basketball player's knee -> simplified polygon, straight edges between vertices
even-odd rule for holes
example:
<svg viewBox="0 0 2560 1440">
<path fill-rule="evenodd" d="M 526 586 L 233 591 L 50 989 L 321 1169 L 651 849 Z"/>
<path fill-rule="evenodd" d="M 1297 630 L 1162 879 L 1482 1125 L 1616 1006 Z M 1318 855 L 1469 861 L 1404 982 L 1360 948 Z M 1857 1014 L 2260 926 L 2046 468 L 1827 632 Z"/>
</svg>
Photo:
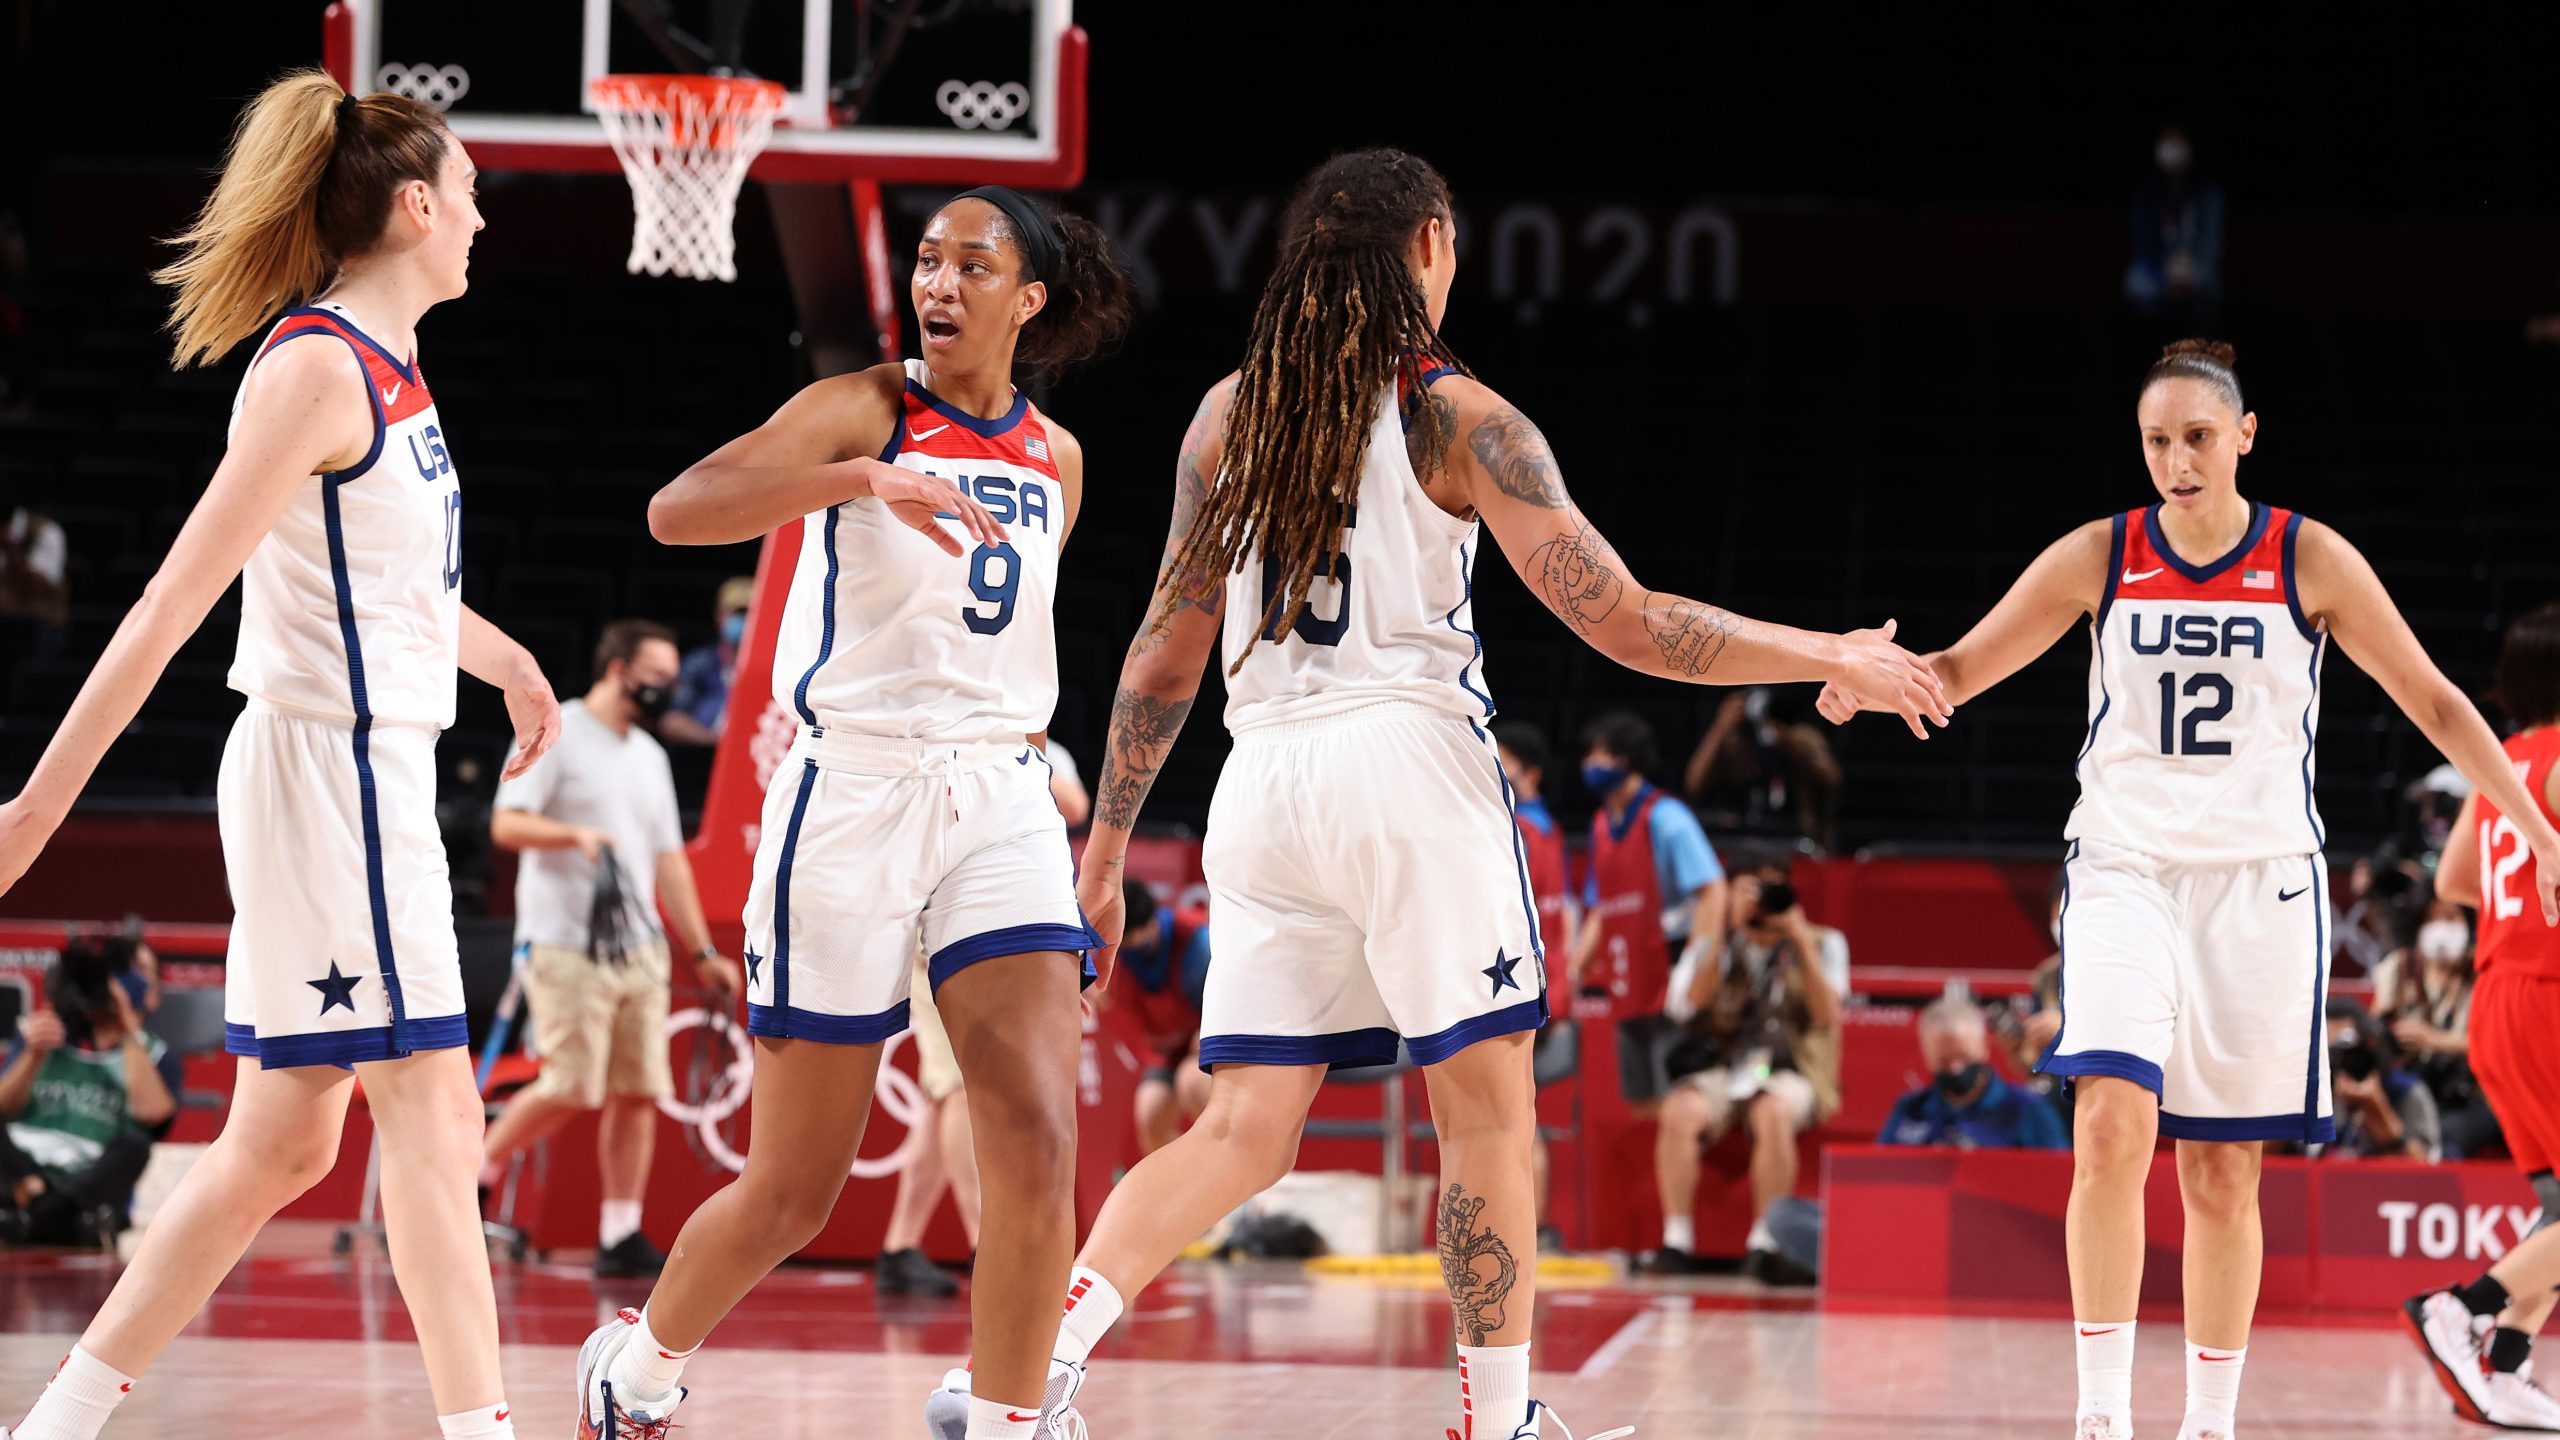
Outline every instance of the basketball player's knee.
<svg viewBox="0 0 2560 1440">
<path fill-rule="evenodd" d="M 273 1204 L 279 1206 L 305 1194 L 331 1172 L 337 1158 L 339 1135 L 338 1130 L 315 1130 L 283 1135 L 238 1136 L 231 1148 L 241 1173 Z M 222 1141 L 235 1141 L 235 1137 L 227 1132 Z"/>
<path fill-rule="evenodd" d="M 752 1208 L 752 1212 L 769 1218 L 757 1227 L 767 1241 L 766 1248 L 776 1261 L 797 1253 L 813 1243 L 832 1214 L 842 1184 L 803 1183 L 794 1185 L 765 1187 Z"/>
<path fill-rule="evenodd" d="M 1228 1104 L 1210 1106 L 1190 1131 L 1209 1140 L 1238 1157 L 1259 1186 L 1266 1187 L 1290 1173 L 1296 1166 L 1303 1129 L 1303 1116 L 1284 1116 L 1260 1111 L 1254 1107 Z"/>
<path fill-rule="evenodd" d="M 2258 1200 L 2260 1166 L 2256 1146 L 2214 1144 L 2181 1146 L 2179 1170 L 2185 1207 L 2192 1216 L 2225 1221 L 2243 1220 L 2255 1212 Z"/>
<path fill-rule="evenodd" d="M 1039 1203 L 1066 1191 L 1073 1183 L 1075 1130 L 1071 1121 L 1049 1116 L 1015 1116 L 990 1126 L 983 1114 L 976 1116 L 981 1153 L 1002 1154 L 1003 1165 L 982 1168 L 980 1182 L 983 1195 L 1019 1196 Z"/>
<path fill-rule="evenodd" d="M 2145 1091 L 2106 1086 L 2085 1097 L 2076 1109 L 2073 1133 L 2075 1170 L 2083 1181 L 2139 1184 L 2148 1171 L 2157 1140 L 2156 1108 Z"/>
</svg>

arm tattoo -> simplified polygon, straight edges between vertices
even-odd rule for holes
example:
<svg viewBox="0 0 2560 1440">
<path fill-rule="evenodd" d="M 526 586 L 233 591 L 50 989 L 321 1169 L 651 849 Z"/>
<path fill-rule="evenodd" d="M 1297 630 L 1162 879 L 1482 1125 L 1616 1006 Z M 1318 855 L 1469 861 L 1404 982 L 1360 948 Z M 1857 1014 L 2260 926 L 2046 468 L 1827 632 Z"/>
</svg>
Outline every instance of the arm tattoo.
<svg viewBox="0 0 2560 1440">
<path fill-rule="evenodd" d="M 1509 497 L 1540 508 L 1561 510 L 1568 501 L 1547 442 L 1538 428 L 1516 409 L 1506 404 L 1476 425 L 1469 437 L 1470 450 L 1498 489 Z"/>
<path fill-rule="evenodd" d="M 1506 1324 L 1505 1305 L 1518 1277 L 1517 1261 L 1499 1234 L 1489 1228 L 1479 1228 L 1487 1202 L 1483 1197 L 1470 1197 L 1461 1185 L 1447 1186 L 1438 1210 L 1438 1251 L 1462 1343 L 1482 1348 Z"/>
<path fill-rule="evenodd" d="M 1675 675 L 1692 678 L 1702 676 L 1715 666 L 1738 623 L 1731 614 L 1715 607 L 1667 593 L 1651 592 L 1643 604 L 1643 622 L 1647 634 L 1663 655 L 1665 667 Z"/>
<path fill-rule="evenodd" d="M 1205 505 L 1213 477 L 1202 467 L 1202 453 L 1217 439 L 1226 407 L 1214 389 L 1202 402 L 1184 436 L 1177 461 L 1176 491 L 1169 535 L 1159 564 L 1159 577 L 1143 629 L 1134 648 L 1135 653 L 1149 653 L 1166 643 L 1172 623 L 1186 610 L 1200 610 L 1215 619 L 1223 602 L 1223 576 L 1201 576 L 1189 585 L 1176 589 L 1172 585 L 1175 566 L 1189 539 L 1195 520 Z"/>
<path fill-rule="evenodd" d="M 1579 635 L 1586 635 L 1617 608 L 1625 588 L 1613 546 L 1585 521 L 1572 532 L 1542 543 L 1531 555 L 1532 583 L 1544 603 Z"/>
<path fill-rule="evenodd" d="M 1409 458 L 1417 478 L 1428 488 L 1445 472 L 1448 449 L 1457 431 L 1457 412 L 1455 402 L 1445 395 L 1426 390 L 1419 395 L 1420 407 L 1430 418 L 1409 426 L 1406 436 Z"/>
<path fill-rule="evenodd" d="M 1174 700 L 1140 694 L 1125 687 L 1118 688 L 1113 703 L 1102 770 L 1095 791 L 1095 818 L 1098 823 L 1125 830 L 1133 827 L 1140 809 L 1194 702 L 1190 697 Z"/>
</svg>

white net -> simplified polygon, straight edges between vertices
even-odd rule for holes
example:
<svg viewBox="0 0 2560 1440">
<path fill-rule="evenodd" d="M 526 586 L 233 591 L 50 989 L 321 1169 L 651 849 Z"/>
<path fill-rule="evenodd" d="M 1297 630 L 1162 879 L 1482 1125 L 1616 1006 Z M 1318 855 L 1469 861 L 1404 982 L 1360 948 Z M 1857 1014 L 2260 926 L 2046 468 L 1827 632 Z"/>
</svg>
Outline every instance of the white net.
<svg viewBox="0 0 2560 1440">
<path fill-rule="evenodd" d="M 784 87 L 767 81 L 686 76 L 606 75 L 592 82 L 590 93 L 634 194 L 635 233 L 627 267 L 630 272 L 732 281 L 736 278 L 733 225 L 736 200 L 750 165 L 765 146 L 785 97 Z"/>
</svg>

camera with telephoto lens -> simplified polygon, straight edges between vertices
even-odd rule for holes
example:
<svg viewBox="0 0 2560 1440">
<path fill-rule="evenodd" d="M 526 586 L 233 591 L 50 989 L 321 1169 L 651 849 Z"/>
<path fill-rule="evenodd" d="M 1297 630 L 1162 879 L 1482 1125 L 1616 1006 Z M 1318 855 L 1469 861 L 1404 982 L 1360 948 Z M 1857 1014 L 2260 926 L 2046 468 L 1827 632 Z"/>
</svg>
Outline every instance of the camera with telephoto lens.
<svg viewBox="0 0 2560 1440">
<path fill-rule="evenodd" d="M 60 1020 L 70 1042 L 89 1046 L 101 1021 L 113 1021 L 118 1014 L 112 988 L 121 983 L 120 976 L 135 964 L 135 941 L 126 934 L 77 935 L 66 941 L 59 958 L 45 976 L 46 999 Z"/>
<path fill-rule="evenodd" d="M 1761 885 L 1748 924 L 1757 929 L 1775 924 L 1780 917 L 1798 907 L 1799 897 L 1794 887 L 1787 882 L 1771 881 Z"/>
</svg>

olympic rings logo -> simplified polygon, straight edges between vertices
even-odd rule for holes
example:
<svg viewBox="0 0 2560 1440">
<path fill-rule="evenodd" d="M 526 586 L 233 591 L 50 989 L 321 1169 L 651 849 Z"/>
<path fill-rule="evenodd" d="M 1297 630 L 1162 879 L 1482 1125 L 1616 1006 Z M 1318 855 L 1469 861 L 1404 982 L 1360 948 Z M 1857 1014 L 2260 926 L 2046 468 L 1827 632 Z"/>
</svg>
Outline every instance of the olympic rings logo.
<svg viewBox="0 0 2560 1440">
<path fill-rule="evenodd" d="M 708 1029 L 707 1042 L 719 1045 L 728 1057 L 709 1093 L 696 1103 L 670 1095 L 657 1101 L 661 1114 L 696 1131 L 705 1153 L 733 1174 L 744 1172 L 745 1154 L 730 1143 L 722 1128 L 745 1106 L 751 1091 L 754 1067 L 753 1048 L 738 1023 L 727 1012 L 695 1007 L 670 1013 L 666 1022 L 665 1035 L 672 1046 L 690 1029 Z M 848 1173 L 855 1179 L 876 1179 L 893 1175 L 906 1168 L 922 1138 L 926 1108 L 923 1094 L 913 1075 L 890 1064 L 899 1046 L 910 1042 L 910 1035 L 904 1032 L 884 1045 L 874 1096 L 875 1105 L 906 1128 L 906 1136 L 896 1150 L 875 1158 L 856 1157 Z"/>
<path fill-rule="evenodd" d="M 962 129 L 1006 130 L 1028 109 L 1029 99 L 1027 88 L 1019 83 L 964 82 L 955 79 L 944 81 L 935 94 L 941 111 Z"/>
<path fill-rule="evenodd" d="M 415 66 L 391 63 L 381 66 L 376 78 L 376 88 L 398 94 L 423 104 L 441 113 L 462 99 L 470 90 L 470 79 L 466 70 L 458 65 L 432 66 L 423 64 Z"/>
</svg>

